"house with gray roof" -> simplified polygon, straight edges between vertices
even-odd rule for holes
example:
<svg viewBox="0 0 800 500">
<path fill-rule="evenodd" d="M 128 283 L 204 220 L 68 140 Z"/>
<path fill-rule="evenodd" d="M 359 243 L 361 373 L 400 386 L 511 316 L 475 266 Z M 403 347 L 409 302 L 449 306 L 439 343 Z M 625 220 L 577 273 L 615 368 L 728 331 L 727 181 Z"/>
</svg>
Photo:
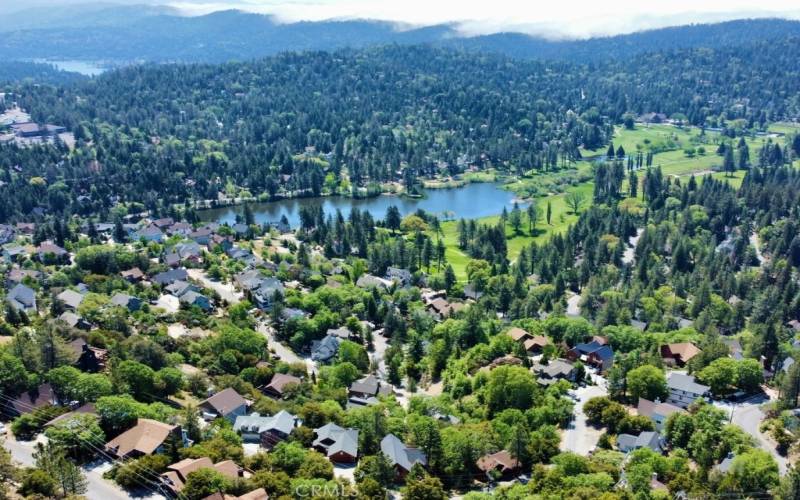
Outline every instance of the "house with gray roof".
<svg viewBox="0 0 800 500">
<path fill-rule="evenodd" d="M 427 467 L 427 458 L 424 452 L 416 448 L 409 447 L 393 434 L 387 434 L 381 441 L 380 445 L 382 453 L 385 455 L 394 468 L 396 473 L 400 478 L 404 477 L 412 468 L 416 463 Z"/>
<path fill-rule="evenodd" d="M 651 401 L 643 398 L 639 398 L 637 409 L 637 413 L 641 416 L 649 417 L 654 423 L 657 431 L 661 431 L 670 415 L 677 413 L 684 413 L 683 409 L 670 403 L 655 401 Z"/>
<path fill-rule="evenodd" d="M 636 436 L 629 434 L 619 434 L 617 437 L 617 446 L 620 451 L 625 453 L 642 448 L 649 448 L 659 453 L 662 451 L 660 435 L 656 432 L 652 431 L 644 431 Z"/>
<path fill-rule="evenodd" d="M 311 353 L 312 360 L 315 361 L 324 363 L 330 361 L 338 352 L 340 340 L 339 338 L 333 335 L 327 335 L 321 340 L 312 342 Z"/>
<path fill-rule="evenodd" d="M 188 278 L 188 274 L 186 270 L 182 268 L 178 268 L 159 273 L 153 276 L 152 281 L 160 285 L 165 286 L 169 285 L 177 281 L 184 281 Z"/>
<path fill-rule="evenodd" d="M 343 428 L 333 423 L 329 423 L 324 426 L 314 430 L 316 438 L 311 445 L 320 452 L 326 455 L 331 462 L 346 463 L 352 463 L 356 462 L 358 455 L 358 430 L 351 428 Z"/>
<path fill-rule="evenodd" d="M 16 310 L 28 314 L 37 312 L 36 295 L 34 290 L 21 283 L 14 286 L 8 293 L 5 300 Z"/>
<path fill-rule="evenodd" d="M 56 296 L 56 299 L 62 303 L 67 309 L 76 311 L 84 299 L 84 295 L 76 291 L 69 289 L 63 291 Z"/>
<path fill-rule="evenodd" d="M 142 304 L 141 299 L 127 294 L 121 293 L 116 293 L 111 299 L 111 304 L 115 306 L 127 308 L 130 311 L 135 311 L 140 309 Z"/>
<path fill-rule="evenodd" d="M 697 399 L 708 395 L 710 387 L 700 384 L 696 382 L 694 376 L 682 373 L 672 372 L 667 379 L 667 384 L 669 392 L 667 402 L 681 408 L 685 408 L 692 404 Z"/>
<path fill-rule="evenodd" d="M 247 442 L 258 442 L 263 448 L 270 449 L 290 435 L 294 428 L 301 424 L 300 420 L 295 416 L 283 410 L 272 416 L 263 416 L 258 413 L 253 413 L 249 415 L 240 415 L 235 418 L 233 429 L 241 435 L 243 440 Z"/>
</svg>

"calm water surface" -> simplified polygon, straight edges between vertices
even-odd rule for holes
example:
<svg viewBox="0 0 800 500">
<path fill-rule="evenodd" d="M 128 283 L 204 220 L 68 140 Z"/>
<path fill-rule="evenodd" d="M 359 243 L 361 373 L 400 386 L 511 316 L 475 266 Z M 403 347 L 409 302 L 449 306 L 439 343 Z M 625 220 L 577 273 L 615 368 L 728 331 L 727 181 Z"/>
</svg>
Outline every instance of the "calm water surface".
<svg viewBox="0 0 800 500">
<path fill-rule="evenodd" d="M 335 214 L 338 209 L 346 218 L 353 207 L 370 212 L 375 219 L 383 219 L 389 206 L 396 205 L 403 216 L 421 209 L 436 215 L 441 219 L 471 219 L 501 214 L 503 207 L 510 211 L 514 203 L 514 194 L 500 188 L 497 184 L 487 183 L 472 183 L 459 188 L 426 190 L 426 198 L 416 199 L 387 195 L 364 199 L 356 199 L 341 197 L 302 198 L 251 204 L 256 222 L 260 224 L 278 221 L 285 215 L 292 227 L 299 226 L 299 212 L 301 206 L 321 206 L 326 214 Z M 232 224 L 236 222 L 236 215 L 242 213 L 242 206 L 231 206 L 221 208 L 204 210 L 199 213 L 201 220 Z M 524 203 L 519 204 L 524 207 Z"/>
</svg>

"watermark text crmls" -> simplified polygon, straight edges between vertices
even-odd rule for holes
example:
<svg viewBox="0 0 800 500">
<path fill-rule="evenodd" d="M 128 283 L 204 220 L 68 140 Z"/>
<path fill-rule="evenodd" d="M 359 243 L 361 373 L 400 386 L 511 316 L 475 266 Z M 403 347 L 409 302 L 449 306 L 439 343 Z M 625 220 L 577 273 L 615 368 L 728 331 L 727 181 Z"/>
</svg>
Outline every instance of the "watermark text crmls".
<svg viewBox="0 0 800 500">
<path fill-rule="evenodd" d="M 331 497 L 351 498 L 356 496 L 357 494 L 354 490 L 344 485 L 336 484 L 311 484 L 307 485 L 298 485 L 294 490 L 294 496 L 300 498 L 312 498 L 320 496 Z"/>
</svg>

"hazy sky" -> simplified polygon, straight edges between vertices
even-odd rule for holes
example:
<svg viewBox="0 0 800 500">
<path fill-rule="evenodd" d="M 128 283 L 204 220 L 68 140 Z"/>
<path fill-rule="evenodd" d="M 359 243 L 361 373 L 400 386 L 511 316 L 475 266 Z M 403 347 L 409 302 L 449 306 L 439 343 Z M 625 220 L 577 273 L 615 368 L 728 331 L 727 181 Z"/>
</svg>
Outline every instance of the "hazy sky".
<svg viewBox="0 0 800 500">
<path fill-rule="evenodd" d="M 303 0 L 109 0 L 122 3 L 149 3 L 170 5 L 192 15 L 232 8 L 274 15 L 284 22 L 311 20 L 368 18 L 420 25 L 453 22 L 466 34 L 478 34 L 502 31 L 517 31 L 554 37 L 580 37 L 625 33 L 644 29 L 699 22 L 712 22 L 747 17 L 780 17 L 800 19 L 800 0 L 615 0 L 605 1 L 590 0 Z M 23 0 L 23 3 L 56 2 L 62 4 L 108 0 Z M 0 5 L 6 2 L 15 3 L 20 0 L 0 0 Z"/>
</svg>

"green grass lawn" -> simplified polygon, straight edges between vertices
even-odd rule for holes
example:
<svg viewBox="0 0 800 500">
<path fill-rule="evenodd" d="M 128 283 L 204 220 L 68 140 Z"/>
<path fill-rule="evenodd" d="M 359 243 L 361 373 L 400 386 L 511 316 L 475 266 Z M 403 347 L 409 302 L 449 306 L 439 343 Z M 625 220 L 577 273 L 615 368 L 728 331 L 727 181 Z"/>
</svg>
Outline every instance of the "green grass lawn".
<svg viewBox="0 0 800 500">
<path fill-rule="evenodd" d="M 572 213 L 565 201 L 566 192 L 536 200 L 540 214 L 540 218 L 536 225 L 534 236 L 529 233 L 527 216 L 523 216 L 523 222 L 520 234 L 516 234 L 510 224 L 506 224 L 508 256 L 511 261 L 517 258 L 523 248 L 533 242 L 543 242 L 552 234 L 565 232 L 569 226 L 577 221 L 578 215 Z M 466 281 L 466 265 L 471 258 L 458 248 L 458 240 L 457 221 L 446 221 L 441 224 L 446 248 L 446 259 L 452 266 L 459 280 Z M 585 201 L 581 211 L 589 207 L 591 203 L 592 189 L 592 183 L 584 183 L 568 190 L 568 192 L 578 191 L 584 194 Z M 481 224 L 495 224 L 501 219 L 499 215 L 476 219 Z M 545 219 L 547 201 L 551 203 L 552 213 L 550 226 Z"/>
<path fill-rule="evenodd" d="M 550 172 L 531 172 L 523 178 L 514 178 L 503 186 L 521 196 L 533 196 L 540 209 L 541 216 L 535 235 L 528 234 L 527 218 L 523 216 L 523 226 L 521 234 L 515 234 L 510 225 L 506 226 L 508 256 L 513 262 L 525 246 L 534 241 L 542 242 L 553 234 L 563 232 L 579 218 L 565 204 L 566 192 L 579 191 L 585 195 L 584 210 L 591 204 L 593 185 L 591 179 L 592 165 L 590 161 L 578 161 L 569 169 Z M 646 126 L 638 125 L 632 131 L 617 126 L 613 142 L 616 148 L 621 144 L 628 154 L 654 150 L 653 166 L 660 166 L 665 175 L 684 177 L 694 174 L 703 175 L 721 167 L 722 159 L 716 152 L 721 138 L 719 133 L 707 131 L 703 137 L 697 128 L 681 129 L 667 125 L 656 125 Z M 442 222 L 446 251 L 446 257 L 460 280 L 466 280 L 466 264 L 471 259 L 458 248 L 457 221 Z M 740 188 L 745 171 L 737 171 L 731 177 L 723 172 L 713 172 L 712 176 L 716 179 L 727 181 L 735 188 Z M 756 160 L 758 151 L 768 139 L 767 137 L 746 138 L 750 151 L 751 162 Z M 792 124 L 774 124 L 769 130 L 782 133 L 800 132 L 800 126 Z M 640 210 L 642 205 L 639 199 L 624 198 L 619 204 L 631 210 Z M 552 207 L 551 225 L 547 225 L 543 220 L 548 200 Z M 587 157 L 605 154 L 607 146 L 594 151 L 582 150 L 582 154 Z M 499 216 L 477 219 L 481 224 L 496 224 Z M 695 154 L 691 157 L 684 152 L 688 148 L 695 148 Z M 701 155 L 696 151 L 701 146 L 706 150 Z M 627 178 L 623 184 L 623 192 L 627 192 Z M 494 171 L 485 176 L 494 178 Z M 640 180 L 644 174 L 639 172 Z"/>
</svg>

